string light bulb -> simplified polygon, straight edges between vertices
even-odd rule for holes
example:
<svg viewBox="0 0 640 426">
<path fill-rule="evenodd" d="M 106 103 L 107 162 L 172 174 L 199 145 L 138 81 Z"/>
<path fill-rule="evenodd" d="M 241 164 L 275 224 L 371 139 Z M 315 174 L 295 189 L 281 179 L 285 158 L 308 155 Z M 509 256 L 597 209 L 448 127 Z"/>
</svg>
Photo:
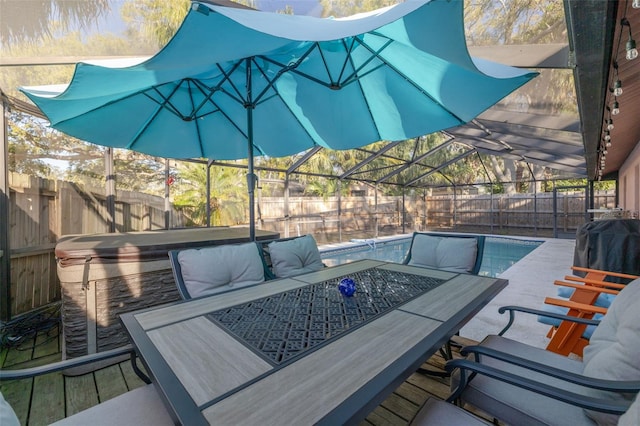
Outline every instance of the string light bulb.
<svg viewBox="0 0 640 426">
<path fill-rule="evenodd" d="M 610 133 L 607 129 L 607 131 L 605 131 L 604 140 L 606 141 L 610 141 L 611 139 Z"/>
<path fill-rule="evenodd" d="M 613 93 L 616 97 L 621 95 L 623 93 L 622 84 L 622 83 L 619 79 L 615 81 L 614 86 L 612 90 Z"/>
<path fill-rule="evenodd" d="M 611 111 L 612 115 L 618 115 L 620 111 L 619 106 L 619 104 L 617 100 L 613 102 L 612 109 Z"/>
<path fill-rule="evenodd" d="M 613 120 L 610 117 L 606 122 L 606 129 L 609 131 L 613 130 L 614 128 Z"/>
<path fill-rule="evenodd" d="M 627 18 L 622 18 L 621 23 L 622 26 L 628 26 L 629 38 L 626 44 L 626 60 L 632 60 L 638 57 L 638 51 L 636 47 L 636 43 L 632 36 L 632 32 L 631 29 L 630 24 Z"/>
<path fill-rule="evenodd" d="M 640 9 L 640 0 L 633 0 L 632 5 L 632 7 L 636 9 Z"/>
</svg>

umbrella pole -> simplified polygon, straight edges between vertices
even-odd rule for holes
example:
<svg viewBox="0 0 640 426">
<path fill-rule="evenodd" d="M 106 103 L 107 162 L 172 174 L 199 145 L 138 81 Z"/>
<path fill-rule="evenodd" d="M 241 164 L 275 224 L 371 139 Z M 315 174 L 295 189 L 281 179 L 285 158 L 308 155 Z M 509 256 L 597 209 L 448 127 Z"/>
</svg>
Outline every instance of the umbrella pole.
<svg viewBox="0 0 640 426">
<path fill-rule="evenodd" d="M 249 202 L 249 235 L 250 241 L 255 241 L 255 221 L 254 190 L 256 177 L 254 173 L 253 139 L 253 109 L 251 75 L 251 58 L 246 58 L 246 89 L 247 97 L 245 106 L 247 113 L 247 130 L 248 152 L 248 166 L 247 179 Z"/>
</svg>

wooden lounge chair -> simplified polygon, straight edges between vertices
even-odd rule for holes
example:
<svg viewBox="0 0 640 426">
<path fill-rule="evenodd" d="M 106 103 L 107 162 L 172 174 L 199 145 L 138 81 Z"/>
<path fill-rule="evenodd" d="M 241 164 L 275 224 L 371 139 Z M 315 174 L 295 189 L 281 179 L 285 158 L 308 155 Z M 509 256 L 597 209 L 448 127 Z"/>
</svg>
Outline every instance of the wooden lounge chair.
<svg viewBox="0 0 640 426">
<path fill-rule="evenodd" d="M 617 278 L 630 281 L 639 277 L 634 275 L 579 267 L 573 266 L 572 270 L 587 274 L 583 277 L 568 275 L 564 277 L 566 281 L 556 280 L 554 284 L 573 291 L 568 299 L 561 299 L 548 296 L 543 303 L 563 308 L 568 316 L 590 319 L 599 314 L 605 314 L 611 299 L 604 298 L 600 295 L 616 295 L 626 285 L 605 281 L 612 278 Z M 580 324 L 569 321 L 561 321 L 559 325 L 553 324 L 547 336 L 551 339 L 547 346 L 547 350 L 566 356 L 572 353 L 582 357 L 583 349 L 588 343 L 589 334 L 585 335 L 587 324 Z M 602 299 L 607 303 L 596 303 Z"/>
<path fill-rule="evenodd" d="M 637 313 L 640 308 L 640 278 L 627 285 L 613 302 L 594 333 L 581 361 L 495 335 L 488 336 L 479 345 L 466 347 L 460 352 L 469 357 L 447 362 L 446 369 L 450 371 L 455 370 L 451 380 L 452 392 L 448 400 L 470 404 L 507 424 L 552 425 L 567 425 L 616 424 L 620 415 L 628 411 L 633 399 L 640 390 L 640 324 L 637 320 Z M 578 322 L 591 321 L 580 318 L 573 318 Z M 637 407 L 633 411 L 637 419 Z"/>
<path fill-rule="evenodd" d="M 0 370 L 0 381 L 27 379 L 47 374 L 102 362 L 127 355 L 131 356 L 133 369 L 147 385 L 132 390 L 54 423 L 57 426 L 114 425 L 161 426 L 174 424 L 161 399 L 149 379 L 137 366 L 135 352 L 130 344 L 120 348 L 79 357 L 42 366 L 17 370 Z M 2 398 L 0 406 L 0 424 L 19 424 L 14 412 Z"/>
</svg>

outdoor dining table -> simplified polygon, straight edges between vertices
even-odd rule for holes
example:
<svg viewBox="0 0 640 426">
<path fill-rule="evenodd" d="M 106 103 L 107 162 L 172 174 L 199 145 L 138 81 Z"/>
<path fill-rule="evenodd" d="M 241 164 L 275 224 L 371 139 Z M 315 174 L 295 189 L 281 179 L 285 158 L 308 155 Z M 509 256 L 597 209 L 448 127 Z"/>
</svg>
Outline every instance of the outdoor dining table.
<svg viewBox="0 0 640 426">
<path fill-rule="evenodd" d="M 290 278 L 278 279 L 221 294 L 123 314 L 121 319 L 156 388 L 176 423 L 185 425 L 216 424 L 226 425 L 353 424 L 363 419 L 486 304 L 508 284 L 504 279 L 462 274 L 373 260 L 361 260 Z M 356 294 L 347 298 L 337 288 L 342 278 L 352 278 L 356 284 Z"/>
</svg>

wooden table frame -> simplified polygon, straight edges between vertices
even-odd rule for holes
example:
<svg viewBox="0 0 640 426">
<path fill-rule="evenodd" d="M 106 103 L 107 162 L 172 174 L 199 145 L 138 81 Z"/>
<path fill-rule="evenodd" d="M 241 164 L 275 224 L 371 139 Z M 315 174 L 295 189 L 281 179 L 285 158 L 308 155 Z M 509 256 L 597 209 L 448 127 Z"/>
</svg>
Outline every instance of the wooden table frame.
<svg viewBox="0 0 640 426">
<path fill-rule="evenodd" d="M 371 260 L 363 260 L 287 279 L 276 280 L 230 292 L 122 315 L 121 319 L 139 355 L 176 424 L 194 425 L 207 424 L 355 424 L 363 419 L 486 304 L 507 285 L 507 280 L 455 273 Z M 361 271 L 374 267 L 447 280 L 443 284 L 332 340 L 328 343 L 281 367 L 275 367 L 202 315 L 230 306 Z"/>
</svg>

